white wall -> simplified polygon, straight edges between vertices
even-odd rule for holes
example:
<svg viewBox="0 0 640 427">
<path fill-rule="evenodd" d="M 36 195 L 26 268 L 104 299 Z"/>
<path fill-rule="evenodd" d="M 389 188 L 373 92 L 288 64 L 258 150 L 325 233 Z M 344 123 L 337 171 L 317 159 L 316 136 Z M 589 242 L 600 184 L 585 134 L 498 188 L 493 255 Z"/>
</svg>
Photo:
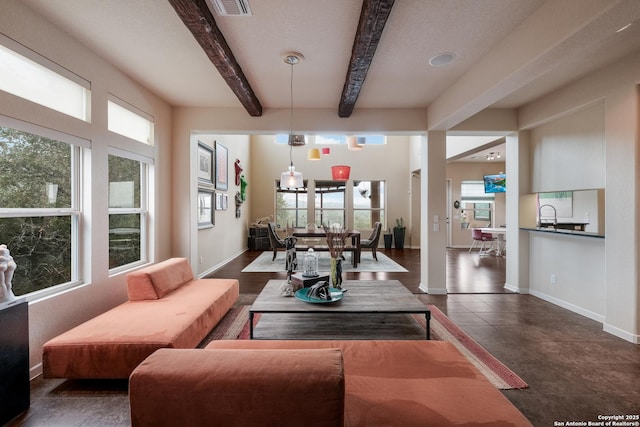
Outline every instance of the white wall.
<svg viewBox="0 0 640 427">
<path fill-rule="evenodd" d="M 126 300 L 126 291 L 123 274 L 110 277 L 108 273 L 108 174 L 107 147 L 111 146 L 139 153 L 155 159 L 155 192 L 152 196 L 152 227 L 156 230 L 166 230 L 171 227 L 170 198 L 166 189 L 171 187 L 171 166 L 169 159 L 171 112 L 169 106 L 156 96 L 140 86 L 75 40 L 57 29 L 17 1 L 3 1 L 0 16 L 0 32 L 91 82 L 91 123 L 80 121 L 0 91 L 0 114 L 91 140 L 90 164 L 85 165 L 93 173 L 86 183 L 91 188 L 91 196 L 83 223 L 89 244 L 84 249 L 83 277 L 86 285 L 29 304 L 30 364 L 32 375 L 39 374 L 43 342 Z M 144 146 L 107 131 L 107 93 L 113 94 L 153 117 L 155 125 L 155 146 Z M 156 233 L 151 249 L 156 261 L 171 257 L 169 233 Z"/>
<path fill-rule="evenodd" d="M 604 101 L 600 100 L 594 104 L 586 106 L 585 108 L 531 129 L 532 192 L 564 191 L 601 188 L 605 188 L 605 133 L 604 129 L 605 111 Z"/>
<path fill-rule="evenodd" d="M 542 297 L 590 312 L 603 319 L 605 330 L 633 342 L 640 342 L 640 285 L 638 273 L 639 252 L 637 243 L 639 239 L 638 215 L 639 185 L 639 145 L 638 124 L 640 120 L 638 86 L 640 82 L 640 53 L 636 53 L 615 64 L 608 66 L 522 108 L 519 113 L 520 126 L 538 133 L 538 147 L 544 147 L 548 139 L 553 137 L 567 163 L 556 163 L 551 153 L 536 152 L 532 175 L 538 183 L 532 185 L 532 191 L 569 190 L 568 186 L 587 188 L 605 187 L 605 240 L 599 257 L 589 257 L 605 275 L 595 275 L 582 285 L 590 289 L 588 301 L 583 298 L 584 289 L 576 288 L 566 294 L 560 287 L 548 288 L 549 276 L 538 277 L 538 272 L 531 271 L 530 276 L 532 293 Z M 582 239 L 569 239 L 565 242 L 550 241 L 543 246 L 539 242 L 531 243 L 530 261 L 533 266 L 539 257 L 554 256 L 565 261 L 565 265 L 574 266 L 567 273 L 582 277 L 581 271 L 585 266 Z M 598 131 L 603 128 L 604 152 L 598 147 Z M 559 186 L 544 177 L 550 173 L 560 181 Z M 588 185 L 574 180 L 573 173 L 588 181 Z M 579 135 L 584 135 L 586 146 L 583 154 Z M 604 304 L 599 304 L 596 298 L 604 298 Z M 573 145 L 571 151 L 562 149 Z M 588 134 L 581 134 L 584 129 L 588 130 Z M 596 152 L 602 153 L 599 161 Z M 589 164 L 583 166 L 581 160 Z M 548 164 L 554 165 L 553 171 Z"/>
</svg>

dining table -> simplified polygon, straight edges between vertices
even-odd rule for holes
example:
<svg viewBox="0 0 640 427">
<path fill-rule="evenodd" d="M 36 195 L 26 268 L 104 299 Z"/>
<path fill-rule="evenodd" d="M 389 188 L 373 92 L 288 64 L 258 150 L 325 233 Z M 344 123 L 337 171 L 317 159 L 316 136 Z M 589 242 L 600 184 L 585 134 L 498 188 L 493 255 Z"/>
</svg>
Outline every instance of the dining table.
<svg viewBox="0 0 640 427">
<path fill-rule="evenodd" d="M 309 228 L 298 228 L 293 231 L 292 235 L 295 237 L 305 239 L 314 240 L 323 243 L 315 245 L 310 245 L 308 246 L 316 251 L 328 251 L 329 249 L 326 243 L 326 232 L 321 228 L 317 228 L 313 229 Z M 351 239 L 351 246 L 346 246 L 343 250 L 352 252 L 352 263 L 353 267 L 357 267 L 357 265 L 360 261 L 361 255 L 361 233 L 356 230 L 351 230 L 346 233 L 347 237 Z"/>
</svg>

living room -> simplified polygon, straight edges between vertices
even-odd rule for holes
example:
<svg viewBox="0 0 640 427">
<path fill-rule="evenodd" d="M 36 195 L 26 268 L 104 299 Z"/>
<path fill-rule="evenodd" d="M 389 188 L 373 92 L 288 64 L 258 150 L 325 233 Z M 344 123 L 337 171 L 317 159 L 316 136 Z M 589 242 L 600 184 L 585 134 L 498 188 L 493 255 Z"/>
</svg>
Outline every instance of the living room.
<svg viewBox="0 0 640 427">
<path fill-rule="evenodd" d="M 562 71 L 574 71 L 574 78 L 522 104 L 513 99 L 501 105 L 493 85 L 509 86 L 510 67 L 496 63 L 490 78 L 478 82 L 483 98 L 472 94 L 473 78 L 468 76 L 446 91 L 428 108 L 358 108 L 350 119 L 339 118 L 334 108 L 301 101 L 295 110 L 295 127 L 312 133 L 385 134 L 389 144 L 356 152 L 333 147 L 329 156 L 313 163 L 306 159 L 306 148 L 293 147 L 294 165 L 308 179 L 329 179 L 331 164 L 349 164 L 356 179 L 383 179 L 388 182 L 387 227 L 397 218 L 404 217 L 410 230 L 420 228 L 421 283 L 428 294 L 446 294 L 445 266 L 446 238 L 444 231 L 447 209 L 445 182 L 447 178 L 446 141 L 448 134 L 494 132 L 506 135 L 505 169 L 509 182 L 505 199 L 507 234 L 507 285 L 511 292 L 530 294 L 601 323 L 604 330 L 631 343 L 639 343 L 638 294 L 638 160 L 638 95 L 640 52 L 635 48 L 582 75 L 569 63 L 562 64 Z M 110 149 L 151 159 L 149 261 L 159 261 L 178 255 L 189 259 L 197 276 L 205 276 L 246 251 L 249 226 L 254 220 L 273 214 L 275 180 L 289 165 L 289 148 L 269 141 L 274 134 L 289 132 L 289 69 L 278 60 L 281 72 L 273 77 L 273 90 L 286 100 L 258 117 L 250 117 L 230 92 L 220 92 L 225 105 L 181 104 L 140 77 L 123 72 L 106 53 L 88 47 L 92 42 L 72 35 L 43 1 L 9 1 L 2 4 L 0 45 L 20 45 L 91 83 L 91 121 L 78 120 L 0 90 L 0 114 L 6 127 L 18 121 L 87 141 L 92 153 L 84 158 L 90 169 L 86 171 L 82 255 L 79 262 L 80 284 L 29 302 L 30 368 L 32 378 L 41 372 L 42 345 L 51 338 L 123 302 L 127 299 L 124 271 L 110 271 L 108 256 L 108 203 L 102 195 L 109 194 L 107 168 Z M 521 197 L 540 192 L 578 190 L 602 187 L 606 192 L 606 239 L 554 236 L 521 229 Z M 196 156 L 199 139 L 213 147 L 215 140 L 229 149 L 229 209 L 215 212 L 215 227 L 198 229 Z M 107 101 L 113 96 L 153 117 L 154 145 L 132 143 L 131 139 L 107 131 Z M 597 26 L 606 18 L 617 22 L 640 15 L 636 2 L 612 2 L 605 7 L 573 5 L 575 19 Z M 514 69 L 530 65 L 525 74 L 546 74 L 517 55 L 519 48 L 500 45 L 480 65 L 489 68 L 497 54 Z M 239 158 L 249 188 L 238 219 L 235 215 L 232 163 Z M 411 172 L 420 171 L 420 208 L 424 215 L 412 215 Z M 536 2 L 540 9 L 529 23 L 555 16 L 553 2 Z M 170 25 L 182 42 L 192 38 L 175 16 Z M 160 17 L 149 17 L 156 36 L 167 28 Z M 189 67 L 179 77 L 160 75 L 159 80 L 189 79 Z M 93 1 L 84 12 L 99 22 Z M 536 82 L 523 79 L 516 86 L 531 90 Z M 198 69 L 212 66 L 205 57 L 197 59 Z M 175 12 L 165 3 L 158 15 L 166 16 Z M 588 46 L 594 48 L 611 40 L 603 36 Z M 587 37 L 572 20 L 573 34 Z M 219 78 L 214 68 L 206 68 L 209 77 Z M 638 24 L 628 30 L 637 41 Z M 304 90 L 296 86 L 296 97 L 304 98 Z M 133 9 L 131 15 L 144 16 L 144 10 Z M 568 36 L 557 36 L 567 43 L 576 42 Z M 315 54 L 305 51 L 309 64 Z M 534 57 L 535 49 L 522 56 Z M 558 283 L 549 283 L 554 273 Z M 627 37 L 624 32 L 610 37 Z"/>
</svg>

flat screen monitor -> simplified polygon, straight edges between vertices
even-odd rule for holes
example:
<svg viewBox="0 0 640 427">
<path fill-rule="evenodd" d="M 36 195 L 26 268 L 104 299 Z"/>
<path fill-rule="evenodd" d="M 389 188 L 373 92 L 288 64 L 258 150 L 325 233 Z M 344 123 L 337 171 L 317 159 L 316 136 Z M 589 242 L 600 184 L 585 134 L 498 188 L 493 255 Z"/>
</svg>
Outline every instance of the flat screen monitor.
<svg viewBox="0 0 640 427">
<path fill-rule="evenodd" d="M 487 175 L 483 177 L 485 193 L 497 193 L 506 192 L 506 174 L 495 174 L 493 175 Z"/>
</svg>

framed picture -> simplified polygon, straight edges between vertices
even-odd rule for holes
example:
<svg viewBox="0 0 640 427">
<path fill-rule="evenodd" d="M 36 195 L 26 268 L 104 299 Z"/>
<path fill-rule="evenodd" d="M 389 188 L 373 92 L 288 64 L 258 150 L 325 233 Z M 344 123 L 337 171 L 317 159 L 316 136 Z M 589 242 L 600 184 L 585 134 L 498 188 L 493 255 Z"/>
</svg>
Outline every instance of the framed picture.
<svg viewBox="0 0 640 427">
<path fill-rule="evenodd" d="M 198 229 L 206 228 L 214 227 L 213 191 L 199 190 L 198 193 Z"/>
<path fill-rule="evenodd" d="M 228 195 L 225 193 L 223 196 L 223 210 L 227 210 L 228 208 Z"/>
<path fill-rule="evenodd" d="M 203 143 L 199 141 L 198 144 L 198 180 L 199 184 L 207 186 L 213 186 L 214 183 L 213 178 L 213 151 L 210 147 Z"/>
<path fill-rule="evenodd" d="M 222 210 L 223 208 L 223 193 L 219 193 L 219 192 L 215 194 L 215 209 L 218 210 Z"/>
<path fill-rule="evenodd" d="M 215 152 L 216 156 L 215 165 L 215 170 L 216 174 L 215 185 L 216 189 L 226 191 L 228 188 L 228 149 L 220 143 L 216 142 L 215 145 Z"/>
</svg>

